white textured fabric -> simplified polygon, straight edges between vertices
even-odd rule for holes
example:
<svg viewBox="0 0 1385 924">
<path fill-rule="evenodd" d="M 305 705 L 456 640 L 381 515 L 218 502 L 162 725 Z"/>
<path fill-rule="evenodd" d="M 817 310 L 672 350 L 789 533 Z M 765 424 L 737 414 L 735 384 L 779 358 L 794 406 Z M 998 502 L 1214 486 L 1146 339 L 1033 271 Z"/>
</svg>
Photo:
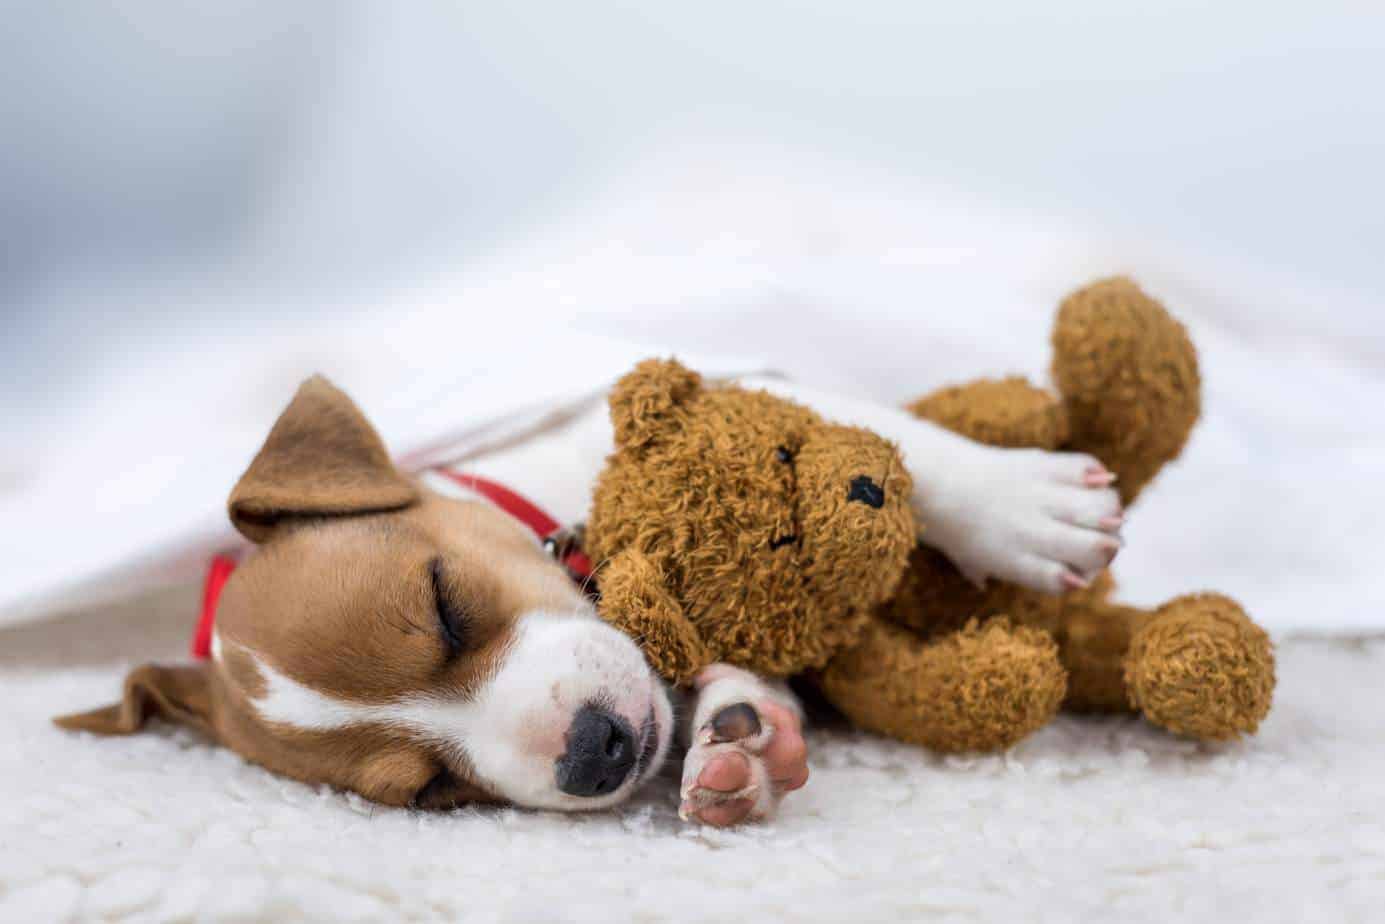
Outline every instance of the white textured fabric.
<svg viewBox="0 0 1385 924">
<path fill-rule="evenodd" d="M 1343 922 L 1379 920 L 1385 888 L 1385 642 L 1287 641 L 1279 650 L 1281 682 L 1274 709 L 1258 737 L 1234 746 L 1201 746 L 1172 738 L 1133 720 L 1063 718 L 1005 756 L 947 759 L 862 734 L 821 729 L 810 736 L 812 778 L 773 824 L 721 832 L 685 826 L 676 820 L 676 780 L 666 775 L 623 810 L 591 817 L 480 808 L 435 815 L 380 808 L 352 797 L 278 778 L 179 730 L 111 740 L 63 732 L 46 723 L 50 715 L 111 700 L 129 663 L 181 654 L 197 589 L 187 588 L 106 616 L 81 616 L 0 630 L 0 879 L 0 921 L 117 920 L 223 920 L 714 921 L 1045 920 Z"/>
<path fill-rule="evenodd" d="M 447 362 L 447 339 L 435 336 L 439 324 L 424 311 L 423 317 L 395 324 L 393 334 L 412 346 L 403 354 L 380 349 L 376 330 L 356 329 L 328 338 L 307 331 L 294 343 L 258 350 L 253 341 L 208 343 L 206 356 L 189 361 L 207 369 L 172 387 L 166 368 L 145 373 L 111 393 L 81 415 L 90 428 L 76 431 L 69 452 L 53 452 L 7 492 L 0 482 L 0 520 L 26 537 L 0 557 L 0 625 L 43 617 L 62 607 L 101 605 L 149 586 L 168 585 L 200 573 L 211 553 L 240 542 L 225 514 L 225 499 L 300 381 L 317 370 L 349 370 L 339 383 L 361 406 L 405 468 L 412 472 L 515 437 L 575 405 L 589 405 L 638 360 L 670 350 L 566 329 L 529 330 L 499 314 L 472 327 L 485 330 L 481 345 L 467 349 L 465 364 Z M 762 372 L 764 364 L 732 356 L 691 354 L 687 360 L 712 376 Z M 314 356 L 283 365 L 285 355 Z"/>
</svg>

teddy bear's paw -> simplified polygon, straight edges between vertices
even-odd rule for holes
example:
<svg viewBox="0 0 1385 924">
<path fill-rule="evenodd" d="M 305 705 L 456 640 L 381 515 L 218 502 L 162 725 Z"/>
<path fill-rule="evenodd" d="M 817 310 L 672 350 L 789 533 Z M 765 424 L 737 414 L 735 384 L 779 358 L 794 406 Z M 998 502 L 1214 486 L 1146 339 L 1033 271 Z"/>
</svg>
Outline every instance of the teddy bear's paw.
<svg viewBox="0 0 1385 924">
<path fill-rule="evenodd" d="M 693 819 L 719 826 L 771 818 L 784 794 L 802 786 L 807 780 L 806 752 L 795 702 L 746 671 L 715 664 L 697 677 L 701 689 L 694 713 L 690 745 L 684 761 L 679 814 L 685 820 Z"/>
<path fill-rule="evenodd" d="M 1161 606 L 1133 638 L 1125 660 L 1125 679 L 1131 703 L 1153 722 L 1175 733 L 1207 740 L 1226 740 L 1254 732 L 1270 710 L 1275 682 L 1275 661 L 1271 639 L 1233 599 L 1212 592 L 1181 596 Z"/>
<path fill-rule="evenodd" d="M 1114 559 L 1122 544 L 1119 533 L 1124 521 L 1119 497 L 1112 486 L 1116 477 L 1092 456 L 1079 453 L 1055 453 L 1038 450 L 971 447 L 973 456 L 964 463 L 937 472 L 932 489 L 915 497 L 920 521 L 926 525 L 922 540 L 943 552 L 963 574 L 978 585 L 991 576 L 1050 593 L 1082 588 Z"/>
</svg>

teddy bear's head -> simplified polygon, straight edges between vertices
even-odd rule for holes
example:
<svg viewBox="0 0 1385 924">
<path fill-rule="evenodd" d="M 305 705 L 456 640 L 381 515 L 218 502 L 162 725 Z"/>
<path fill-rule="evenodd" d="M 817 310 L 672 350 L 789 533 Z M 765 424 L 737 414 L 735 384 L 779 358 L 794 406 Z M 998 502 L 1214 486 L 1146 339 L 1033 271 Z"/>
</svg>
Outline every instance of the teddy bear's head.
<svg viewBox="0 0 1385 924">
<path fill-rule="evenodd" d="M 873 608 L 890 597 L 904 570 L 916 535 L 910 508 L 911 480 L 894 446 L 867 430 L 829 423 L 808 409 L 768 393 L 728 385 L 710 386 L 677 362 L 649 360 L 623 378 L 609 397 L 617 447 L 598 482 L 587 533 L 588 548 L 598 562 L 631 547 L 650 560 L 712 657 L 781 676 L 819 665 L 855 640 Z"/>
</svg>

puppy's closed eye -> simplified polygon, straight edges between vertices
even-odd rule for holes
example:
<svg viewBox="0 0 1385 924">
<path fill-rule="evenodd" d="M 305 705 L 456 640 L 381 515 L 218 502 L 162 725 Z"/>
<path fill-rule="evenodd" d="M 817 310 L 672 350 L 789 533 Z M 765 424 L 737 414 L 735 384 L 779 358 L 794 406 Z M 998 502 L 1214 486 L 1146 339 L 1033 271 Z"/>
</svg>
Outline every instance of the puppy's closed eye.
<svg viewBox="0 0 1385 924">
<path fill-rule="evenodd" d="M 447 648 L 449 659 L 456 656 L 466 649 L 471 643 L 472 627 L 471 620 L 465 608 L 457 603 L 454 595 L 449 593 L 443 562 L 440 558 L 434 558 L 430 564 L 430 573 L 435 607 L 440 633 Z"/>
</svg>

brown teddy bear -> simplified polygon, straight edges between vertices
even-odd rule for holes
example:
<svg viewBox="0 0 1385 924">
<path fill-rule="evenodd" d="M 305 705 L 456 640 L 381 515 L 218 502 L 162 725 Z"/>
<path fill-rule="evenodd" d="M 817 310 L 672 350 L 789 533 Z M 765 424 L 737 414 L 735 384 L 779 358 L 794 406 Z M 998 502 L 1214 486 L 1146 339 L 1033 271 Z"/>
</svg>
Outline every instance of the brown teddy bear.
<svg viewBox="0 0 1385 924">
<path fill-rule="evenodd" d="M 680 684 L 704 665 L 722 659 L 775 677 L 809 671 L 830 701 L 860 727 L 944 751 L 1005 748 L 1049 721 L 1061 706 L 1090 711 L 1137 711 L 1171 731 L 1220 740 L 1254 730 L 1269 708 L 1275 673 L 1269 640 L 1232 600 L 1212 593 L 1180 597 L 1151 612 L 1112 603 L 1110 573 L 1103 573 L 1086 589 L 1056 598 L 997 581 L 975 588 L 941 554 L 917 544 L 908 505 L 909 478 L 892 446 L 867 431 L 833 425 L 789 401 L 731 386 L 708 387 L 678 363 L 650 361 L 623 379 L 610 397 L 617 447 L 599 481 L 584 541 L 599 566 L 602 616 L 641 641 L 655 668 Z M 945 389 L 909 406 L 919 416 L 992 445 L 1087 451 L 1115 472 L 1126 504 L 1181 450 L 1199 414 L 1200 385 L 1195 352 L 1181 325 L 1127 279 L 1112 279 L 1081 289 L 1063 302 L 1055 324 L 1053 374 L 1061 399 L 1014 378 Z"/>
<path fill-rule="evenodd" d="M 913 484 L 894 446 L 867 430 L 830 424 L 810 410 L 767 393 L 730 386 L 705 387 L 698 375 L 674 361 L 648 360 L 621 379 L 608 399 L 617 447 L 599 478 L 582 542 L 597 568 L 601 615 L 641 643 L 655 669 L 672 682 L 686 684 L 698 669 L 718 660 L 773 676 L 787 676 L 825 665 L 831 657 L 854 644 L 899 582 L 916 539 L 909 502 Z"/>
<path fill-rule="evenodd" d="M 1136 712 L 1173 732 L 1215 741 L 1254 731 L 1269 709 L 1275 680 L 1271 643 L 1235 601 L 1214 592 L 1180 596 L 1151 611 L 1114 603 L 1112 575 L 1105 570 L 1085 589 L 1057 597 L 994 581 L 979 589 L 967 581 L 942 555 L 918 546 L 895 598 L 880 610 L 857 646 L 835 659 L 819 678 L 826 696 L 859 726 L 944 751 L 1004 749 L 1048 722 L 1061 705 L 1077 711 Z M 1097 282 L 1068 296 L 1059 308 L 1052 335 L 1052 375 L 1061 398 L 1014 377 L 943 389 L 909 405 L 914 414 L 991 445 L 1087 452 L 1118 475 L 1117 486 L 1127 507 L 1165 464 L 1179 455 L 1200 413 L 1200 381 L 1196 353 L 1182 325 L 1127 278 Z"/>
</svg>

